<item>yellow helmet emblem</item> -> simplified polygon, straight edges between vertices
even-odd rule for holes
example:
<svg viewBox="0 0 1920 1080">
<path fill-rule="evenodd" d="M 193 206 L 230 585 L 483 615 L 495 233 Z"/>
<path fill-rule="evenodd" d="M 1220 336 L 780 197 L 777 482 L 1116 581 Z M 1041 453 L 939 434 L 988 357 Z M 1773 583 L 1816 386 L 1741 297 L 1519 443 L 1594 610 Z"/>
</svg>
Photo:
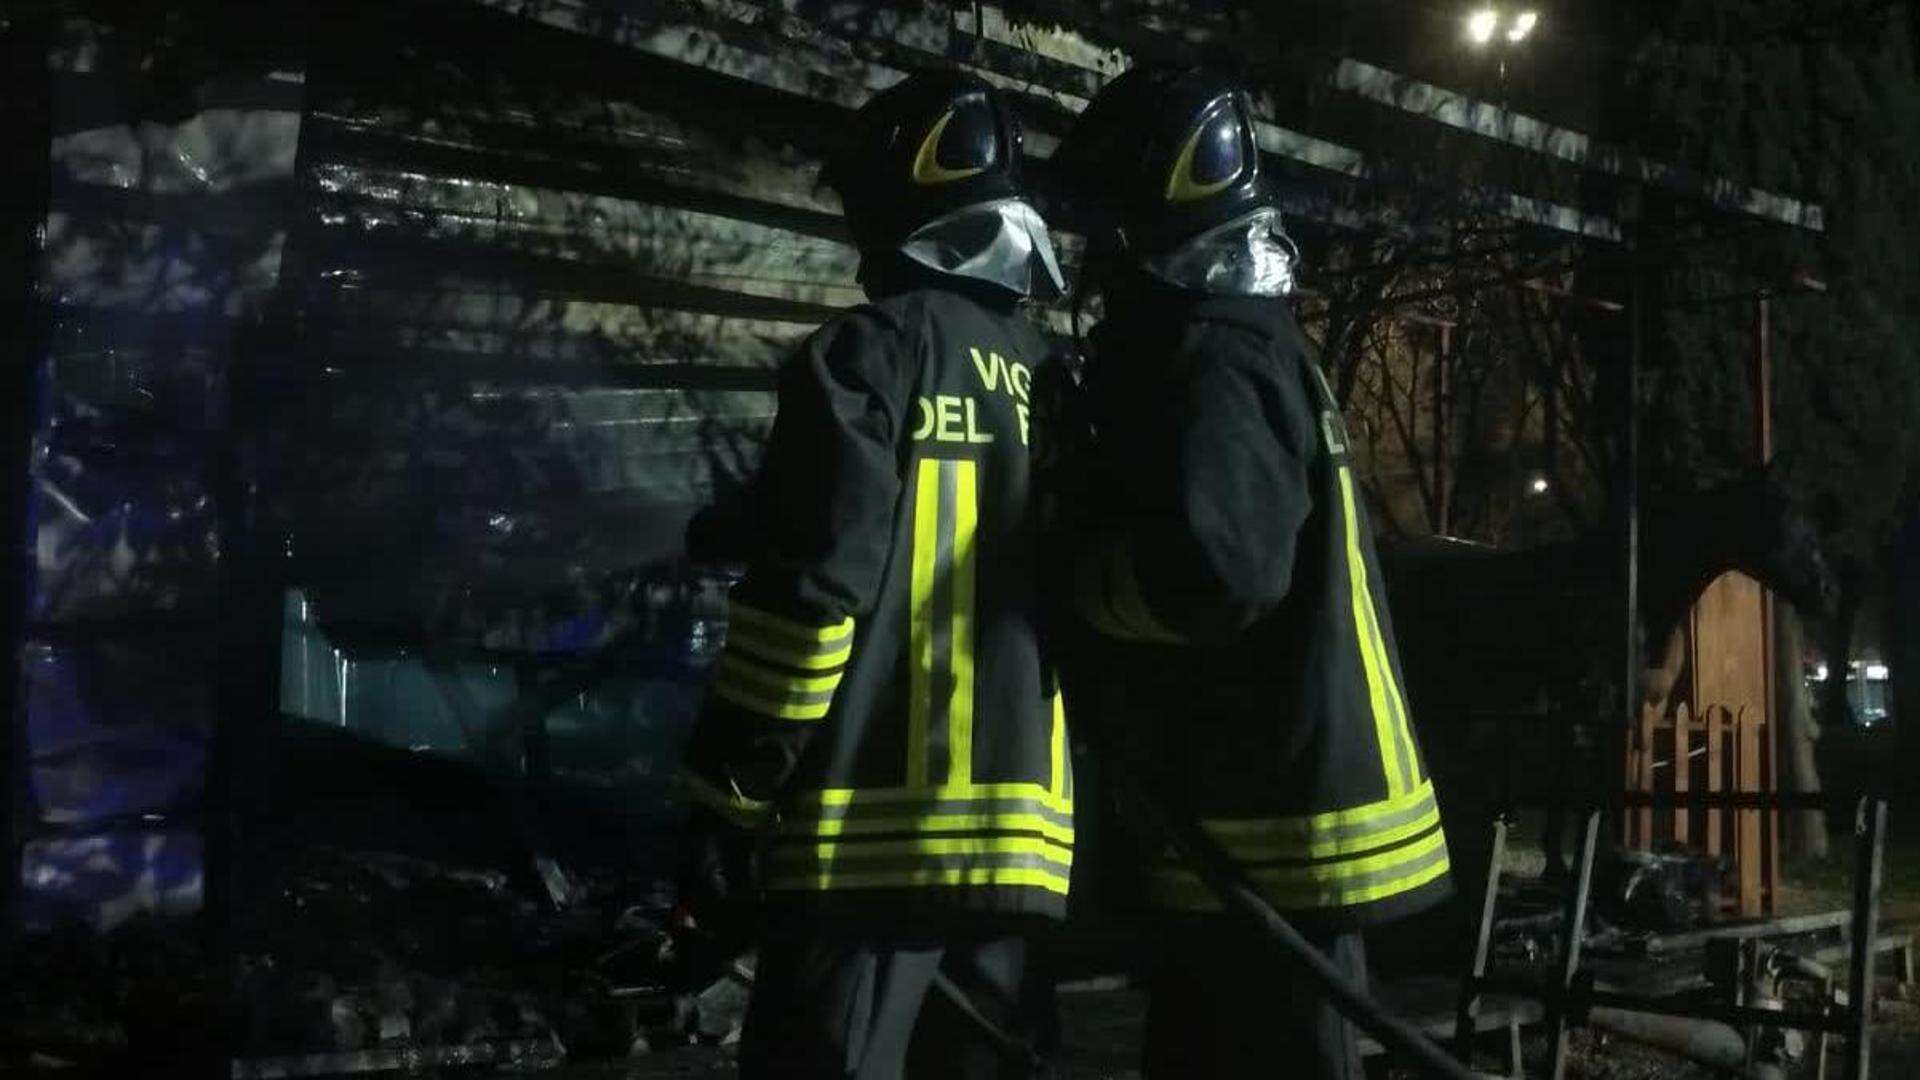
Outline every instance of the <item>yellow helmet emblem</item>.
<svg viewBox="0 0 1920 1080">
<path fill-rule="evenodd" d="M 972 167 L 957 169 L 949 169 L 941 166 L 937 159 L 937 148 L 945 128 L 955 115 L 955 110 L 950 107 L 923 139 L 913 163 L 912 180 L 917 184 L 929 186 L 952 182 L 968 178 L 983 172 L 985 167 Z"/>
<path fill-rule="evenodd" d="M 1224 190 L 1238 177 L 1240 169 L 1217 181 L 1201 183 L 1192 178 L 1193 159 L 1201 136 L 1207 130 L 1213 114 L 1201 120 L 1180 151 L 1168 179 L 1165 195 L 1168 202 L 1196 201 Z"/>
</svg>

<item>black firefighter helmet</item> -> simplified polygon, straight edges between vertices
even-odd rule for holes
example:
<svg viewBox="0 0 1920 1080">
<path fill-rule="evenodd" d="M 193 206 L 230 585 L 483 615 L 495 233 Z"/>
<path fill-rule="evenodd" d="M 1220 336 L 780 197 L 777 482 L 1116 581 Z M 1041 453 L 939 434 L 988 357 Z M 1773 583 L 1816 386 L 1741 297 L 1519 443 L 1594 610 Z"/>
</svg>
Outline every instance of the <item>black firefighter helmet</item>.
<svg viewBox="0 0 1920 1080">
<path fill-rule="evenodd" d="M 1141 67 L 1122 73 L 1098 92 L 1054 155 L 1049 168 L 1074 224 L 1095 239 L 1117 239 L 1130 249 L 1147 254 L 1164 251 L 1193 236 L 1269 204 L 1273 198 L 1259 160 L 1253 116 L 1247 92 L 1229 80 L 1200 69 Z"/>
<path fill-rule="evenodd" d="M 839 193 L 856 245 L 864 252 L 883 251 L 898 245 L 919 226 L 960 207 L 1023 194 L 1021 171 L 1022 136 L 1018 123 L 989 85 L 966 74 L 918 73 L 875 95 L 854 114 L 851 135 L 829 161 L 823 179 Z"/>
</svg>

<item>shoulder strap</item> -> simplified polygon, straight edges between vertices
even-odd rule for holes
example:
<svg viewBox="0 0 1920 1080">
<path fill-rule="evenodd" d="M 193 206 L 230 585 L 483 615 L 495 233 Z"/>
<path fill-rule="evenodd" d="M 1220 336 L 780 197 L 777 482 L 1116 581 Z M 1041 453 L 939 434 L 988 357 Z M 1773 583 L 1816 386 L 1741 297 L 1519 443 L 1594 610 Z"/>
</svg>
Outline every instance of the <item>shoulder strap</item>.
<svg viewBox="0 0 1920 1080">
<path fill-rule="evenodd" d="M 1323 445 L 1333 466 L 1337 468 L 1347 463 L 1351 445 L 1337 399 L 1320 366 L 1312 357 L 1302 354 L 1301 365 L 1306 371 L 1305 381 L 1318 418 Z"/>
</svg>

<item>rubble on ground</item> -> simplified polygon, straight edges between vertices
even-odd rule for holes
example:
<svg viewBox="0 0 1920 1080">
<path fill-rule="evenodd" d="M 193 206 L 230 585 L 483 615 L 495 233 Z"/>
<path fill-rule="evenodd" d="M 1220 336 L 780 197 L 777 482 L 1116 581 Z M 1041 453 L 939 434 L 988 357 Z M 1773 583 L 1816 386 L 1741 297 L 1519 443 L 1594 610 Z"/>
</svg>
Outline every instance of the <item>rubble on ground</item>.
<svg viewBox="0 0 1920 1080">
<path fill-rule="evenodd" d="M 96 1066 L 122 1059 L 224 1054 L 246 1061 L 377 1052 L 400 1062 L 450 1048 L 510 1046 L 520 1066 L 565 1060 L 621 1060 L 695 1042 L 716 1046 L 736 1042 L 752 972 L 751 958 L 717 963 L 696 936 L 670 934 L 667 910 L 623 892 L 622 882 L 574 876 L 566 907 L 515 891 L 504 875 L 391 856 L 320 850 L 303 853 L 248 918 L 227 984 L 233 1014 L 224 1026 L 199 924 L 183 919 L 136 919 L 106 935 L 79 924 L 29 938 L 0 964 L 0 1074 L 26 1070 L 28 1059 Z"/>
</svg>

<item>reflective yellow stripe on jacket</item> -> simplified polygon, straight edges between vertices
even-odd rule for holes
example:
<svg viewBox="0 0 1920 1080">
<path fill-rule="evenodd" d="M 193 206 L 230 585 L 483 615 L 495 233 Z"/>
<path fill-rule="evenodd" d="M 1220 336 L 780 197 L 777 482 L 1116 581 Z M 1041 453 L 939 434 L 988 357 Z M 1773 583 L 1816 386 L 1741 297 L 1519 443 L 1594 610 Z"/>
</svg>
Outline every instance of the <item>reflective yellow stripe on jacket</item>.
<svg viewBox="0 0 1920 1080">
<path fill-rule="evenodd" d="M 1338 480 L 1341 490 L 1352 615 L 1379 749 L 1389 791 L 1397 796 L 1412 787 L 1412 763 L 1409 755 L 1403 759 L 1400 728 L 1405 725 L 1405 711 L 1400 701 L 1390 662 L 1380 634 L 1364 557 L 1359 544 L 1357 511 L 1350 469 L 1343 465 L 1338 468 Z"/>
<path fill-rule="evenodd" d="M 915 788 L 833 789 L 811 793 L 789 808 L 768 854 L 767 884 L 774 889 L 815 890 L 961 884 L 1035 886 L 1064 896 L 1068 891 L 1074 841 L 1071 797 L 1036 783 L 1003 783 Z"/>
<path fill-rule="evenodd" d="M 850 617 L 822 627 L 803 623 L 735 601 L 730 603 L 726 645 L 717 670 L 712 692 L 728 702 L 770 718 L 786 720 L 819 720 L 826 716 L 852 650 L 854 622 Z"/>
<path fill-rule="evenodd" d="M 1344 542 L 1350 609 L 1382 768 L 1390 799 L 1407 796 L 1422 784 L 1404 697 L 1393 669 L 1392 657 L 1380 625 L 1379 609 L 1362 544 L 1362 528 L 1351 469 L 1345 460 L 1349 448 L 1335 406 L 1337 399 L 1317 363 L 1307 365 L 1322 393 L 1321 425 L 1326 449 L 1332 460 L 1340 496 L 1341 529 Z"/>
<path fill-rule="evenodd" d="M 1285 910 L 1338 908 L 1377 901 L 1424 886 L 1447 873 L 1449 862 L 1431 782 L 1423 782 L 1410 793 L 1348 810 L 1290 817 L 1209 819 L 1201 824 L 1267 899 Z M 1146 872 L 1146 893 L 1157 906 L 1191 910 L 1218 910 L 1218 901 L 1197 875 L 1169 857 L 1152 864 Z"/>
<path fill-rule="evenodd" d="M 904 759 L 899 786 L 838 787 L 801 793 L 782 808 L 780 824 L 767 852 L 767 888 L 788 891 L 971 886 L 1016 887 L 1067 895 L 1072 861 L 1072 780 L 1063 706 L 1057 694 L 1045 715 L 1051 726 L 1047 760 L 1027 761 L 1023 780 L 975 781 L 975 705 L 980 467 L 971 459 L 926 457 L 913 464 L 911 553 L 905 658 L 907 689 Z M 791 693 L 816 692 L 794 682 L 786 687 Z"/>
<path fill-rule="evenodd" d="M 972 769 L 978 494 L 978 466 L 971 460 L 927 458 L 918 462 L 915 495 L 913 559 L 910 578 L 908 663 L 910 678 L 906 773 L 907 786 L 970 782 Z"/>
</svg>

